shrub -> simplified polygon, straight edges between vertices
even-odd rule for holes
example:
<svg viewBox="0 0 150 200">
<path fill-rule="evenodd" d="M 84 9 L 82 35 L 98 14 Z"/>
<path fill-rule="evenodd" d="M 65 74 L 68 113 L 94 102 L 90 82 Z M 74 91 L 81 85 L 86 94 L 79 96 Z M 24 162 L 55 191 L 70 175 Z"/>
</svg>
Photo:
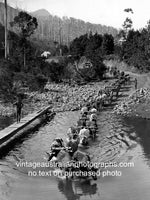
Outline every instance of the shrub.
<svg viewBox="0 0 150 200">
<path fill-rule="evenodd" d="M 0 97 L 6 100 L 10 98 L 11 96 L 12 89 L 13 85 L 13 75 L 9 68 L 10 63 L 9 62 L 4 60 L 0 60 Z"/>
<path fill-rule="evenodd" d="M 46 85 L 46 84 L 48 80 L 49 79 L 42 74 L 37 74 L 35 78 L 37 85 L 40 90 L 43 90 L 45 85 Z"/>
<path fill-rule="evenodd" d="M 36 76 L 30 73 L 26 74 L 26 84 L 29 88 L 31 91 L 35 91 L 40 90 L 42 91 L 43 90 L 45 85 L 46 85 L 48 79 L 42 74 L 37 74 Z"/>
</svg>

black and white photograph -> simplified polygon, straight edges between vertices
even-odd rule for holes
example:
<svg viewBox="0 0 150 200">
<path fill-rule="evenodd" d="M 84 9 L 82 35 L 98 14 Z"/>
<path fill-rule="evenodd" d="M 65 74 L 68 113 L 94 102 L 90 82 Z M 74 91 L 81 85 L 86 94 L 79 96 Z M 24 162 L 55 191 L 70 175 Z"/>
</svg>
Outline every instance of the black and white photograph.
<svg viewBox="0 0 150 200">
<path fill-rule="evenodd" d="M 150 200 L 150 1 L 146 0 L 0 0 L 0 200 Z"/>
</svg>

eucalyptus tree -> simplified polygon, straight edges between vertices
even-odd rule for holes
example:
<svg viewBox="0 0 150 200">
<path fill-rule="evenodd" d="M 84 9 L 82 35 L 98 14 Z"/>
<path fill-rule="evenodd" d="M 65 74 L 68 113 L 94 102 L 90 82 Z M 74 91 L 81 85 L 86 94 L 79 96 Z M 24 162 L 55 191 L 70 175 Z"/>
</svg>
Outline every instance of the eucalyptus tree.
<svg viewBox="0 0 150 200">
<path fill-rule="evenodd" d="M 38 26 L 38 23 L 36 18 L 31 16 L 26 12 L 22 11 L 14 18 L 13 22 L 9 23 L 12 24 L 10 25 L 16 27 L 16 31 L 18 31 L 20 38 L 20 45 L 22 49 L 23 57 L 23 65 L 25 69 L 26 66 L 26 54 L 27 42 L 27 38 L 28 38 L 34 33 Z"/>
</svg>

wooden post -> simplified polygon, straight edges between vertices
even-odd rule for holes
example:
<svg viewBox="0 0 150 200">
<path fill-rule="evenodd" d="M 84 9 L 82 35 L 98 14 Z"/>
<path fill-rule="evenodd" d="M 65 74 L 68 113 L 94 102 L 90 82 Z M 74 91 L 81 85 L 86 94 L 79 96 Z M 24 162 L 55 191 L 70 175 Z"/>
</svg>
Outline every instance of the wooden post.
<svg viewBox="0 0 150 200">
<path fill-rule="evenodd" d="M 24 46 L 23 51 L 23 60 L 24 70 L 26 66 L 26 50 Z"/>
<path fill-rule="evenodd" d="M 7 50 L 8 47 L 7 44 L 8 46 L 7 41 L 8 43 L 7 37 L 8 33 L 7 26 L 7 0 L 3 1 L 5 2 L 5 59 L 7 59 L 7 55 L 8 51 Z"/>
<path fill-rule="evenodd" d="M 59 47 L 60 45 L 59 50 L 59 56 L 62 56 L 62 51 L 61 47 L 62 43 L 62 37 L 61 33 L 62 29 L 60 19 L 59 22 Z"/>
</svg>

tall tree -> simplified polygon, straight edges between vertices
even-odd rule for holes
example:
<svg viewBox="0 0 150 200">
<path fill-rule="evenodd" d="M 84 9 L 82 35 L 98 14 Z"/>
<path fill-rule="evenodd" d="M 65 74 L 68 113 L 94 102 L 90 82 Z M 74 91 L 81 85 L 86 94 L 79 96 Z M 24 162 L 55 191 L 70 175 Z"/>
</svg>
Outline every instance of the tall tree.
<svg viewBox="0 0 150 200">
<path fill-rule="evenodd" d="M 8 45 L 7 34 L 8 36 L 7 25 L 7 0 L 5 0 L 5 59 L 7 59 Z"/>
<path fill-rule="evenodd" d="M 13 22 L 11 22 L 11 25 L 16 27 L 18 29 L 20 36 L 20 43 L 22 47 L 23 57 L 23 63 L 25 69 L 26 63 L 26 52 L 27 42 L 27 38 L 31 36 L 34 32 L 36 29 L 38 25 L 37 19 L 34 17 L 33 17 L 27 13 L 22 11 L 20 12 L 19 12 L 18 16 L 15 17 Z"/>
<path fill-rule="evenodd" d="M 114 39 L 112 35 L 108 34 L 104 34 L 103 39 L 102 45 L 102 49 L 103 55 L 108 55 L 113 53 L 114 51 Z"/>
<path fill-rule="evenodd" d="M 131 18 L 127 17 L 126 18 L 122 26 L 123 26 L 123 29 L 125 33 L 124 35 L 126 40 L 129 31 L 132 29 L 133 22 Z M 125 12 L 133 14 L 133 10 L 130 8 L 126 8 L 128 9 L 124 9 L 124 13 Z"/>
</svg>

